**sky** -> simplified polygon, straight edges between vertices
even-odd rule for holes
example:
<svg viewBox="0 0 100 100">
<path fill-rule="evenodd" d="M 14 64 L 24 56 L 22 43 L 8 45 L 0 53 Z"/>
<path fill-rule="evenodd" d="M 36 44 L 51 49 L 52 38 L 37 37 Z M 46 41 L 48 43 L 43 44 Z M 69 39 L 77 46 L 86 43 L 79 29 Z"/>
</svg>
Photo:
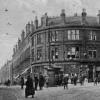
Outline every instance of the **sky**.
<svg viewBox="0 0 100 100">
<path fill-rule="evenodd" d="M 72 15 L 77 12 L 80 15 L 83 8 L 86 8 L 88 15 L 97 16 L 98 11 L 100 8 L 100 0 L 0 0 L 0 67 L 2 67 L 6 62 L 12 58 L 14 44 L 15 45 L 17 42 L 19 36 L 20 38 L 21 32 L 24 28 L 25 30 L 25 26 L 28 22 L 29 21 L 34 21 L 35 16 L 38 16 L 39 20 L 40 18 L 46 11 L 48 14 L 48 16 L 59 16 L 61 11 L 61 9 L 65 9 L 66 13 L 66 16 Z M 9 11 L 4 11 L 7 9 Z"/>
</svg>

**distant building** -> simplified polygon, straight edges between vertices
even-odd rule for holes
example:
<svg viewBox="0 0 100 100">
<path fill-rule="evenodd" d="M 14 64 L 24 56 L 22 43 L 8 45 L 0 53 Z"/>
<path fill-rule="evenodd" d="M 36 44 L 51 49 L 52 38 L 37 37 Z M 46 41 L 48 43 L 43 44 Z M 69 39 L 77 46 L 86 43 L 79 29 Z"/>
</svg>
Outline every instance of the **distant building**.
<svg viewBox="0 0 100 100">
<path fill-rule="evenodd" d="M 0 81 L 1 83 L 5 83 L 7 81 L 9 80 L 7 79 L 12 80 L 11 69 L 11 67 L 12 61 L 8 60 L 10 61 L 6 61 L 8 62 L 4 64 L 5 65 L 1 67 L 0 72 Z"/>
<path fill-rule="evenodd" d="M 100 52 L 99 54 L 100 48 L 100 11 L 98 15 L 99 16 L 94 17 L 92 16 L 88 16 L 86 11 L 84 8 L 83 10 L 80 17 L 77 13 L 73 16 L 66 16 L 65 11 L 66 10 L 62 10 L 60 16 L 56 17 L 49 17 L 47 14 L 47 12 L 41 19 L 41 23 L 40 27 L 38 24 L 38 20 L 36 17 L 35 22 L 35 29 L 33 33 L 31 35 L 31 63 L 33 70 L 34 73 L 39 73 L 41 72 L 47 74 L 52 77 L 55 77 L 55 75 L 59 75 L 61 73 L 75 74 L 75 73 L 78 75 L 82 74 L 86 75 L 89 79 L 91 82 L 95 76 L 99 74 L 100 74 Z"/>
<path fill-rule="evenodd" d="M 30 34 L 32 33 L 33 29 L 33 22 L 30 23 L 30 21 L 27 25 L 26 23 L 25 31 L 23 30 L 21 34 L 21 38 L 18 39 L 18 42 L 13 49 L 13 57 L 12 55 L 13 62 L 12 60 L 13 64 L 13 75 L 14 79 L 20 78 L 19 77 L 28 72 L 26 71 L 31 68 L 29 68 L 30 66 Z"/>
</svg>

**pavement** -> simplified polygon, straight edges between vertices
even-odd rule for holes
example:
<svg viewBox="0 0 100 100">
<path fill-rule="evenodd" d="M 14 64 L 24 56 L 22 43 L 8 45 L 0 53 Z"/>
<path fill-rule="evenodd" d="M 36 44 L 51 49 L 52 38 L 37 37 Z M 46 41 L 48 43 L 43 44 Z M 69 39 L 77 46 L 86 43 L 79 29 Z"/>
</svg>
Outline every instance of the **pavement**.
<svg viewBox="0 0 100 100">
<path fill-rule="evenodd" d="M 2 88 L 6 88 L 10 89 L 17 98 L 17 100 L 100 100 L 100 84 L 99 84 L 96 86 L 95 87 L 93 83 L 85 83 L 84 86 L 80 86 L 80 84 L 79 84 L 76 86 L 72 85 L 74 84 L 69 84 L 69 87 L 67 91 L 67 89 L 63 90 L 65 89 L 61 86 L 59 87 L 53 87 L 45 88 L 44 86 L 43 90 L 39 90 L 35 92 L 35 94 L 34 98 L 28 97 L 29 98 L 25 98 L 25 86 L 23 90 L 20 89 L 20 86 L 15 86 L 5 87 L 5 86 Z"/>
</svg>

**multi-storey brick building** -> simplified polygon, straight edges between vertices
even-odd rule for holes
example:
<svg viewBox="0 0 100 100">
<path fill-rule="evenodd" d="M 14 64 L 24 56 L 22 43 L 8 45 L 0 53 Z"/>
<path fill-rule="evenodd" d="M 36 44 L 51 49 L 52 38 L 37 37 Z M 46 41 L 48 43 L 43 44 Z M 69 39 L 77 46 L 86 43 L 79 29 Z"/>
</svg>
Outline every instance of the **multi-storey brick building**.
<svg viewBox="0 0 100 100">
<path fill-rule="evenodd" d="M 72 73 L 83 74 L 88 75 L 88 78 L 92 80 L 95 75 L 96 75 L 95 72 L 98 74 L 100 74 L 100 52 L 99 54 L 100 46 L 100 12 L 97 17 L 89 16 L 88 16 L 85 9 L 84 8 L 80 17 L 77 13 L 73 16 L 66 16 L 65 12 L 63 9 L 59 17 L 49 17 L 47 14 L 47 12 L 41 19 L 41 24 L 39 27 L 38 22 L 37 18 L 35 21 L 34 32 L 31 33 L 31 64 L 34 72 L 37 73 L 41 72 L 45 74 L 48 74 L 53 77 L 57 74 L 61 73 L 65 73 L 74 74 Z"/>
</svg>

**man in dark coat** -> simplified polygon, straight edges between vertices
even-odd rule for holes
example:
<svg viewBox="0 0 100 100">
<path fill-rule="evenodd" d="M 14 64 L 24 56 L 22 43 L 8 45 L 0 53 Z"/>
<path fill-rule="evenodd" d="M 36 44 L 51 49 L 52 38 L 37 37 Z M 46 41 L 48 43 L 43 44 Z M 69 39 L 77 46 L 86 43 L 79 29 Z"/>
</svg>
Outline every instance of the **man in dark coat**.
<svg viewBox="0 0 100 100">
<path fill-rule="evenodd" d="M 45 80 L 42 74 L 40 74 L 39 77 L 39 87 L 41 91 L 44 85 Z"/>
<path fill-rule="evenodd" d="M 35 90 L 37 90 L 38 82 L 39 81 L 38 76 L 35 75 L 34 77 L 35 81 Z"/>
<path fill-rule="evenodd" d="M 27 99 L 27 96 L 32 95 L 32 99 L 34 97 L 35 91 L 33 84 L 33 81 L 31 77 L 29 76 L 28 75 L 26 83 L 25 96 Z"/>
<path fill-rule="evenodd" d="M 65 74 L 64 79 L 63 77 L 64 89 L 66 89 L 64 88 L 68 89 L 68 81 L 69 79 L 68 74 Z"/>
<path fill-rule="evenodd" d="M 24 83 L 24 79 L 25 78 L 21 77 L 21 82 L 20 80 L 21 85 L 21 89 L 23 89 Z"/>
</svg>

